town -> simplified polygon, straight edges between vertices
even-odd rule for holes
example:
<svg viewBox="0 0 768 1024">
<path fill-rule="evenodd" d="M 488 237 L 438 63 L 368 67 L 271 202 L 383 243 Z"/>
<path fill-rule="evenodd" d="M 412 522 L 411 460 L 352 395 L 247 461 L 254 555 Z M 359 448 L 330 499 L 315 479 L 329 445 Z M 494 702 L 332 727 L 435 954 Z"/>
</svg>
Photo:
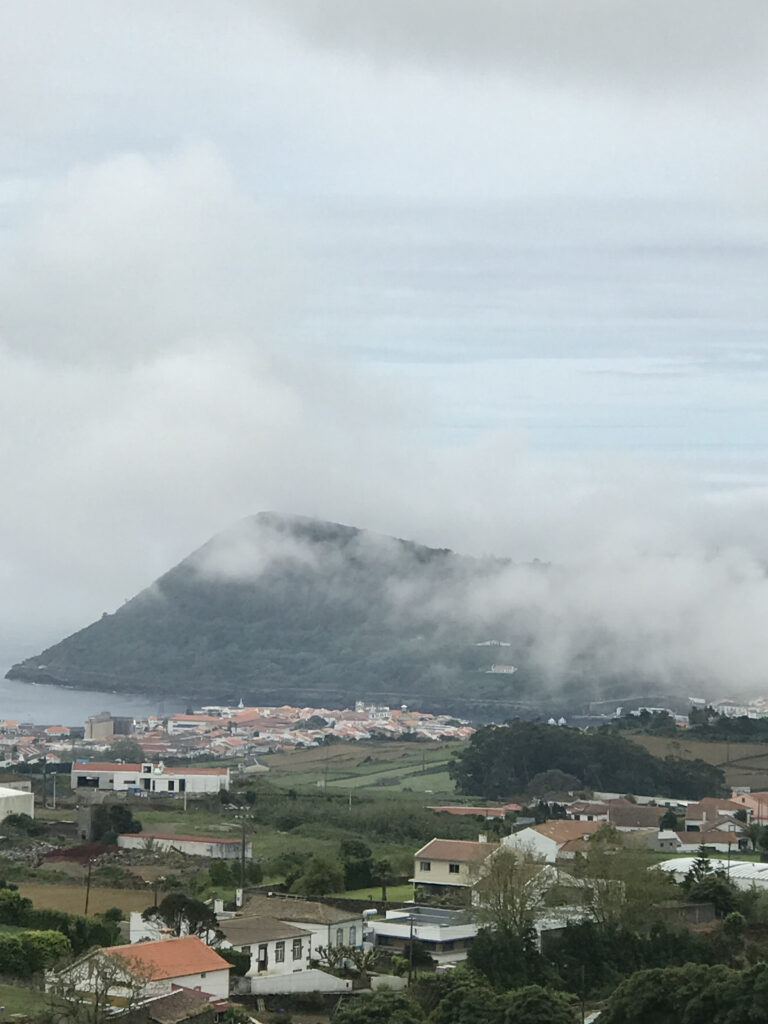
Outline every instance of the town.
<svg viewBox="0 0 768 1024">
<path fill-rule="evenodd" d="M 478 729 L 456 719 L 359 703 L 352 709 L 216 706 L 137 721 L 99 712 L 79 727 L 2 724 L 5 762 L 0 779 L 0 926 L 0 974 L 15 980 L 0 987 L 0 997 L 33 1022 L 52 1012 L 63 1022 L 101 1005 L 97 1020 L 164 1022 L 308 1020 L 357 1024 L 406 1004 L 421 1021 L 434 998 L 462 1001 L 467 983 L 478 998 L 532 984 L 544 1002 L 541 1020 L 571 1020 L 574 962 L 592 973 L 580 988 L 584 1010 L 611 1019 L 611 992 L 628 971 L 606 947 L 600 970 L 579 949 L 627 933 L 648 944 L 635 956 L 652 964 L 659 941 L 677 943 L 682 963 L 706 963 L 741 921 L 728 949 L 745 951 L 761 927 L 768 896 L 768 790 L 739 785 L 691 798 L 672 781 L 668 792 L 601 791 L 568 772 L 563 743 L 579 749 L 600 734 L 559 725 L 515 723 Z M 482 745 L 508 740 L 519 750 L 528 741 L 540 752 L 545 772 L 503 785 L 505 799 L 488 799 L 486 775 L 470 788 L 463 781 Z M 641 750 L 616 731 L 611 734 L 617 751 Z M 605 747 L 603 773 L 611 780 L 615 755 Z M 664 710 L 644 708 L 638 722 L 665 716 Z M 21 967 L 20 949 L 32 950 Z"/>
</svg>

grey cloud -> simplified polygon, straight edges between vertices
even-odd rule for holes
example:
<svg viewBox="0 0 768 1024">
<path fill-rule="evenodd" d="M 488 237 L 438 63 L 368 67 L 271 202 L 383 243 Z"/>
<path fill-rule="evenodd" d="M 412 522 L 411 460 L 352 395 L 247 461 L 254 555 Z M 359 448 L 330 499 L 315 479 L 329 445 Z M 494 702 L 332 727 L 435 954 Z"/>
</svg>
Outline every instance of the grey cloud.
<svg viewBox="0 0 768 1024">
<path fill-rule="evenodd" d="M 592 88 L 605 87 L 659 93 L 673 85 L 694 86 L 703 90 L 737 88 L 750 79 L 765 77 L 765 41 L 768 30 L 768 11 L 761 0 L 741 0 L 725 5 L 716 0 L 680 0 L 672 4 L 659 0 L 637 3 L 632 0 L 440 0 L 373 0 L 364 4 L 351 0 L 266 0 L 271 14 L 316 45 L 346 49 L 378 60 L 422 64 L 454 72 L 459 68 L 482 74 L 490 72 L 533 80 L 551 90 L 578 80 Z"/>
</svg>

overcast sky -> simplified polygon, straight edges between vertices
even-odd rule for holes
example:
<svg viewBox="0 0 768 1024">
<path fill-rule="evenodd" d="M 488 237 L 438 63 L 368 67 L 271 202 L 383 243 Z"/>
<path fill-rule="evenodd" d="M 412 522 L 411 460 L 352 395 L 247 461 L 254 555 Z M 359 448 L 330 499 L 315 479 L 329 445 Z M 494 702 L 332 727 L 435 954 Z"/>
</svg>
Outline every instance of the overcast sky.
<svg viewBox="0 0 768 1024">
<path fill-rule="evenodd" d="M 350 0 L 9 1 L 0 7 L 4 56 L 0 73 L 0 656 L 9 664 L 116 607 L 214 533 L 262 508 L 316 515 L 461 550 L 570 562 L 600 618 L 620 583 L 593 570 L 632 555 L 631 586 L 646 581 L 627 619 L 653 602 L 655 579 L 677 598 L 676 615 L 702 617 L 686 595 L 705 593 L 710 616 L 727 579 L 729 643 L 750 653 L 768 613 L 762 569 L 768 555 L 768 287 L 768 5 L 759 0 Z M 768 652 L 756 651 L 750 686 L 768 674 Z M 679 586 L 668 586 L 671 563 L 679 568 Z"/>
</svg>

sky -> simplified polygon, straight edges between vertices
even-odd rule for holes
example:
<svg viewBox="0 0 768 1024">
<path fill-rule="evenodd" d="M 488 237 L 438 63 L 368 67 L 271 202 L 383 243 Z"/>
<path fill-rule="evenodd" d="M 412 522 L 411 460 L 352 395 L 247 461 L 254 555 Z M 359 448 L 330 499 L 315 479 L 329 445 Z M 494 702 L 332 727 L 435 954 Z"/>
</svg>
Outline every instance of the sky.
<svg viewBox="0 0 768 1024">
<path fill-rule="evenodd" d="M 585 618 L 610 632 L 613 650 L 662 651 L 668 679 L 691 654 L 693 668 L 715 664 L 722 689 L 759 688 L 768 673 L 761 633 L 768 614 L 768 487 L 768 196 L 767 183 L 768 7 L 760 0 L 647 0 L 253 0 L 11 1 L 0 8 L 0 400 L 0 657 L 8 666 L 116 607 L 212 535 L 260 509 L 314 515 L 458 550 L 556 562 L 569 582 L 542 600 L 543 636 L 576 636 Z"/>
</svg>

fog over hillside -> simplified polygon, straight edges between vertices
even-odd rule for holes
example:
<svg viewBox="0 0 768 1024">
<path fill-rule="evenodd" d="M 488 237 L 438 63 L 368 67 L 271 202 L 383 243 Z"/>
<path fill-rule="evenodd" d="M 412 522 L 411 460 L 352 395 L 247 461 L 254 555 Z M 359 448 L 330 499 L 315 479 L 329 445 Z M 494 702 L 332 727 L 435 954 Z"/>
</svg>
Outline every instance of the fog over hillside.
<svg viewBox="0 0 768 1024">
<path fill-rule="evenodd" d="M 518 632 L 530 684 L 550 693 L 574 678 L 599 690 L 627 677 L 677 692 L 750 693 L 765 688 L 768 539 L 768 288 L 768 198 L 765 187 L 766 6 L 758 0 L 596 3 L 585 0 L 323 0 L 145 2 L 72 0 L 0 6 L 0 31 L 10 41 L 0 99 L 0 651 L 4 670 L 91 623 L 114 623 L 133 598 L 223 529 L 228 545 L 206 554 L 204 581 L 254 587 L 290 564 L 293 600 L 301 578 L 333 588 L 336 639 L 355 560 L 325 545 L 281 535 L 234 541 L 226 527 L 265 509 L 363 529 L 366 563 L 378 581 L 375 634 L 421 616 L 462 642 L 427 661 L 441 679 L 463 672 L 460 651 L 492 621 Z M 485 570 L 440 578 L 374 535 L 401 538 L 482 561 Z M 291 677 L 286 646 L 281 656 L 270 685 Z M 369 660 L 370 685 L 395 671 Z M 320 678 L 318 646 L 309 673 Z M 507 684 L 523 689 L 523 668 Z"/>
</svg>

